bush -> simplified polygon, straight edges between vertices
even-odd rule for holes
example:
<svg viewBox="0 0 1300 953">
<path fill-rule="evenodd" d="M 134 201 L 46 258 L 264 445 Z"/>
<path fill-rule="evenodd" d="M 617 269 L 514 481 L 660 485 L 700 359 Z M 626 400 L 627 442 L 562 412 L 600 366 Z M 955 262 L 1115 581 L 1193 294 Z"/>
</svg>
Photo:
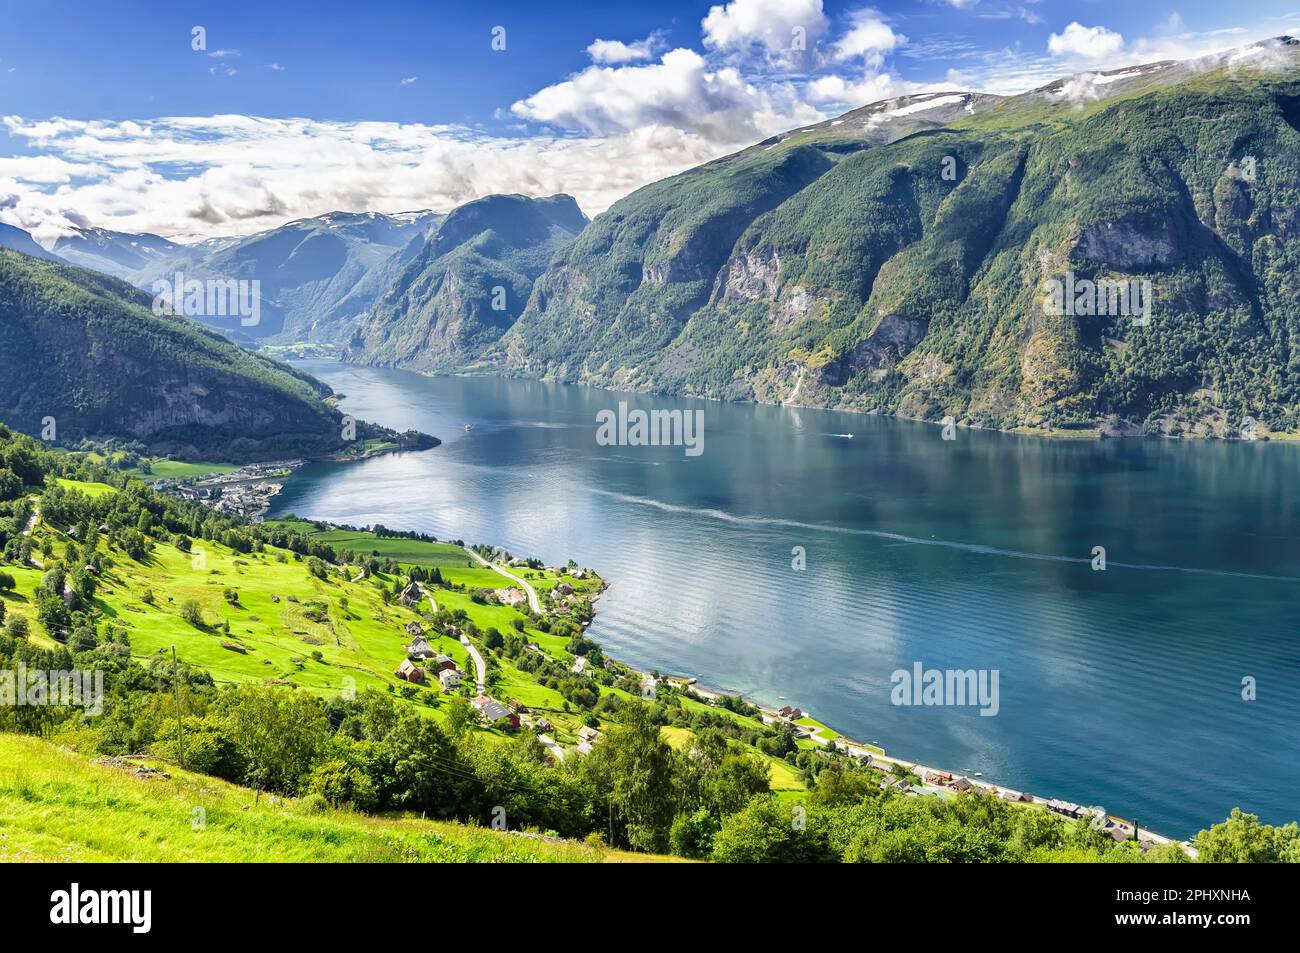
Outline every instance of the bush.
<svg viewBox="0 0 1300 953">
<path fill-rule="evenodd" d="M 327 810 L 329 806 L 327 801 L 320 793 L 312 792 L 299 799 L 297 803 L 300 813 L 311 816 L 322 814 Z"/>
<path fill-rule="evenodd" d="M 196 600 L 191 599 L 183 601 L 179 611 L 182 619 L 193 626 L 200 629 L 206 628 L 203 616 L 202 608 Z"/>
</svg>

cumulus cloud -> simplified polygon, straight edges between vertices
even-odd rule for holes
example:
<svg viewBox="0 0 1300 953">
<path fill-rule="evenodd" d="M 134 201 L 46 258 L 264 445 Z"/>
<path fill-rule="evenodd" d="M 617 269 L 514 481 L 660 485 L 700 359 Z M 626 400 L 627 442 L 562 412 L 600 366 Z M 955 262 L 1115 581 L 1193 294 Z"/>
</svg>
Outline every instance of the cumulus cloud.
<svg viewBox="0 0 1300 953">
<path fill-rule="evenodd" d="M 1086 27 L 1075 20 L 1069 24 L 1061 34 L 1054 33 L 1049 37 L 1048 50 L 1053 56 L 1091 60 L 1102 60 L 1120 53 L 1124 47 L 1123 36 L 1102 26 Z"/>
<path fill-rule="evenodd" d="M 654 48 L 659 42 L 659 34 L 653 34 L 648 37 L 631 43 L 627 43 L 617 40 L 596 39 L 588 46 L 586 51 L 595 64 L 623 64 L 651 59 L 654 54 Z"/>
<path fill-rule="evenodd" d="M 732 0 L 728 3 L 713 6 L 702 21 L 703 41 L 706 47 L 722 50 L 741 51 L 757 48 L 775 56 L 792 50 L 796 36 L 801 35 L 809 47 L 828 30 L 828 22 L 823 10 L 822 0 Z"/>
<path fill-rule="evenodd" d="M 658 63 L 619 67 L 592 66 L 564 81 L 545 88 L 511 106 L 518 117 L 597 135 L 619 134 L 647 126 L 662 125 L 678 128 L 720 143 L 741 144 L 782 129 L 820 118 L 816 111 L 799 100 L 796 89 L 787 84 L 756 85 L 747 82 L 735 67 L 712 68 L 706 58 L 693 50 L 682 48 L 666 52 Z"/>
<path fill-rule="evenodd" d="M 35 155 L 0 159 L 0 194 L 7 197 L 0 219 L 32 231 L 47 242 L 75 225 L 93 224 L 128 232 L 153 232 L 181 240 L 250 233 L 335 210 L 398 212 L 427 208 L 447 210 L 483 195 L 513 191 L 537 196 L 572 193 L 586 212 L 595 215 L 635 188 L 717 157 L 720 143 L 690 130 L 653 125 L 603 137 L 494 138 L 463 127 L 383 122 L 337 122 L 223 115 L 208 117 L 176 117 L 134 122 L 3 119 L 9 136 L 23 140 Z"/>
<path fill-rule="evenodd" d="M 864 9 L 851 14 L 851 28 L 833 45 L 833 56 L 837 61 L 863 57 L 874 66 L 879 67 L 883 61 L 884 55 L 893 51 L 906 42 L 906 37 L 896 33 L 874 10 Z"/>
</svg>

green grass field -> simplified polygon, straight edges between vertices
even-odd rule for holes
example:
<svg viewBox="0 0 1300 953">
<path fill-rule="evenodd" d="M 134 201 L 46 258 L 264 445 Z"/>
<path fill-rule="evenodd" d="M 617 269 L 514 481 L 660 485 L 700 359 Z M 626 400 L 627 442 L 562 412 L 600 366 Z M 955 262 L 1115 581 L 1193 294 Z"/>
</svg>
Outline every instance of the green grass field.
<svg viewBox="0 0 1300 953">
<path fill-rule="evenodd" d="M 210 462 L 191 462 L 155 458 L 150 461 L 150 472 L 138 469 L 124 471 L 146 482 L 169 478 L 176 479 L 184 479 L 232 472 L 238 468 L 237 464 Z"/>
<path fill-rule="evenodd" d="M 601 850 L 574 843 L 556 843 L 474 827 L 402 817 L 377 817 L 322 808 L 299 799 L 255 798 L 254 791 L 150 759 L 134 759 L 169 773 L 171 778 L 136 778 L 134 768 L 106 765 L 32 737 L 0 734 L 0 862 L 580 862 L 669 859 Z"/>
<path fill-rule="evenodd" d="M 353 581 L 361 567 L 347 564 L 318 579 L 297 554 L 267 546 L 264 552 L 243 554 L 211 541 L 195 540 L 188 554 L 168 543 L 157 543 L 149 557 L 139 563 L 119 551 L 109 552 L 113 565 L 100 576 L 95 600 L 106 621 L 127 631 L 133 655 L 143 661 L 174 646 L 181 659 L 210 673 L 218 683 L 275 682 L 327 697 L 370 688 L 414 695 L 407 700 L 421 713 L 442 720 L 447 696 L 434 683 L 413 688 L 395 676 L 410 641 L 405 625 L 420 620 L 434 648 L 452 657 L 465 674 L 459 694 L 474 694 L 473 667 L 467 650 L 455 637 L 435 633 L 423 618 L 425 601 L 415 610 L 383 601 L 396 579 L 381 573 Z M 476 563 L 456 544 L 380 538 L 362 531 L 316 530 L 308 522 L 293 523 L 342 550 L 368 556 L 373 550 L 404 565 L 436 566 L 451 588 L 429 587 L 439 608 L 465 611 L 481 632 L 493 627 L 504 633 L 529 616 L 520 608 L 476 603 L 471 596 L 475 590 L 513 585 L 505 577 Z M 493 655 L 497 679 L 490 692 L 503 701 L 517 699 L 555 725 L 554 735 L 561 744 L 572 745 L 586 715 L 502 654 Z M 53 645 L 34 618 L 34 593 L 43 573 L 35 567 L 10 567 L 18 588 L 4 597 L 8 613 L 28 617 L 34 642 Z M 543 653 L 567 667 L 572 663 L 565 636 L 543 632 L 525 623 L 525 634 Z M 577 591 L 591 593 L 603 584 L 597 577 L 579 581 L 556 573 L 514 569 L 540 589 L 553 588 L 564 577 Z M 803 790 L 800 774 L 784 761 L 760 754 L 770 765 L 774 790 Z M 685 697 L 679 701 L 686 710 L 718 714 L 749 730 L 761 730 L 761 721 Z M 32 536 L 39 552 L 48 546 L 61 558 L 70 540 L 57 528 L 41 522 Z M 191 599 L 201 606 L 204 625 L 198 628 L 181 617 L 181 607 Z M 90 493 L 114 492 L 110 486 L 63 481 L 68 488 Z M 601 694 L 630 698 L 622 689 L 593 683 Z M 676 746 L 685 746 L 691 733 L 683 728 L 668 739 Z"/>
</svg>

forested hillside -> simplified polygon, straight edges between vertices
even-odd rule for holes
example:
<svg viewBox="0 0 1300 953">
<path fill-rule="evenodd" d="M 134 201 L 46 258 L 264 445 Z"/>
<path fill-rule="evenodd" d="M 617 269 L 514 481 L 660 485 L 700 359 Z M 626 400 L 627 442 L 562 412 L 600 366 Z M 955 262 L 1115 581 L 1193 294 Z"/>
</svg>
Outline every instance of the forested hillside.
<svg viewBox="0 0 1300 953">
<path fill-rule="evenodd" d="M 566 246 L 588 221 L 572 198 L 564 194 L 538 200 L 519 195 L 493 195 L 455 208 L 439 228 L 395 276 L 372 310 L 357 325 L 348 354 L 350 360 L 422 370 L 452 370 L 480 354 L 513 325 L 530 297 L 533 281 L 556 251 Z"/>
<path fill-rule="evenodd" d="M 884 104 L 782 137 L 639 190 L 600 216 L 540 276 L 524 315 L 478 365 L 517 374 L 709 397 L 839 407 L 1001 428 L 1075 426 L 1235 435 L 1253 417 L 1263 432 L 1300 426 L 1300 287 L 1294 277 L 1300 269 L 1300 81 L 1295 78 L 1296 41 L 1283 38 L 1209 70 L 1164 64 L 1064 83 L 1008 99 L 941 94 Z M 1152 304 L 1146 316 L 1123 313 L 1113 303 L 1055 313 L 1048 303 L 1050 281 L 1149 283 Z"/>
<path fill-rule="evenodd" d="M 331 393 L 322 383 L 243 349 L 187 319 L 154 315 L 148 295 L 114 278 L 0 249 L 0 420 L 28 433 L 45 435 L 68 444 L 87 437 L 114 437 L 141 442 L 155 449 L 195 454 L 214 453 L 226 460 L 327 452 L 345 447 L 340 413 L 323 400 Z"/>
</svg>

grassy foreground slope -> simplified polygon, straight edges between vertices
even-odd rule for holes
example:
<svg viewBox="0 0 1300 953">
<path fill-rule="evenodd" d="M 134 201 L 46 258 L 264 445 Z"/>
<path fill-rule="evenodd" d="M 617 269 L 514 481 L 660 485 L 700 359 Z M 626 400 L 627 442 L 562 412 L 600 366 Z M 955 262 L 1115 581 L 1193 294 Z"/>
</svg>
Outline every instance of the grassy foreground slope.
<svg viewBox="0 0 1300 953">
<path fill-rule="evenodd" d="M 333 810 L 312 799 L 257 796 L 250 789 L 144 758 L 121 764 L 103 763 L 32 737 L 0 734 L 0 862 L 177 862 L 593 862 L 622 859 L 628 855 L 572 843 L 551 842 L 448 822 L 369 816 L 346 810 Z M 139 764 L 159 768 L 170 777 L 135 775 Z"/>
</svg>

